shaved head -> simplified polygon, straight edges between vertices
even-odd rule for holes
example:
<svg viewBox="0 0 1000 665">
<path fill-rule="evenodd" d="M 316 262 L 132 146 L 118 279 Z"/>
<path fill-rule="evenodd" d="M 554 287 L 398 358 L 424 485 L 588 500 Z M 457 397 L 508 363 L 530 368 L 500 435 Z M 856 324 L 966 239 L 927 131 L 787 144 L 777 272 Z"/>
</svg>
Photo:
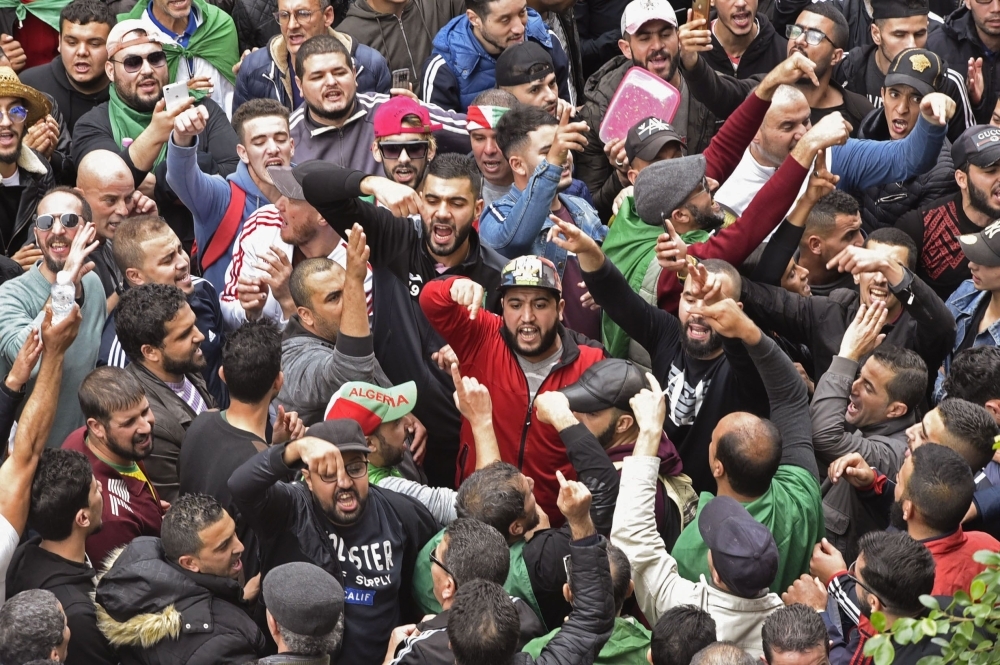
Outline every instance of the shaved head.
<svg viewBox="0 0 1000 665">
<path fill-rule="evenodd" d="M 87 200 L 93 210 L 95 227 L 100 241 L 105 241 L 113 239 L 118 226 L 132 211 L 132 198 L 136 189 L 132 172 L 122 158 L 116 153 L 106 150 L 96 150 L 85 155 L 78 166 L 77 179 L 77 188 Z"/>
</svg>

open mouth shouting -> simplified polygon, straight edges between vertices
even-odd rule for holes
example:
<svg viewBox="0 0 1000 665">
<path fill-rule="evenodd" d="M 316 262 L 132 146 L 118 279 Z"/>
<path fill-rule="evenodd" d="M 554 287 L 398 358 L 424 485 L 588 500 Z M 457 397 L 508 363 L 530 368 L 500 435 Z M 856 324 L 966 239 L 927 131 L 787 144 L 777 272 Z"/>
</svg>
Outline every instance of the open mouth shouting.
<svg viewBox="0 0 1000 665">
<path fill-rule="evenodd" d="M 522 346 L 526 348 L 530 348 L 539 343 L 541 338 L 541 332 L 537 326 L 523 324 L 517 327 L 517 337 Z"/>
<path fill-rule="evenodd" d="M 731 20 L 735 32 L 741 34 L 748 30 L 752 27 L 753 15 L 747 11 L 733 13 Z"/>
<path fill-rule="evenodd" d="M 886 303 L 890 294 L 889 289 L 882 287 L 873 285 L 868 288 L 869 297 L 871 304 L 878 302 Z"/>
<path fill-rule="evenodd" d="M 449 224 L 433 223 L 431 229 L 431 239 L 434 245 L 441 246 L 446 246 L 450 244 L 455 236 L 455 228 Z"/>
<path fill-rule="evenodd" d="M 910 126 L 906 120 L 897 118 L 890 121 L 890 128 L 895 136 L 904 136 L 909 132 Z"/>
<path fill-rule="evenodd" d="M 397 183 L 413 186 L 415 182 L 417 173 L 411 166 L 397 166 L 392 170 L 393 178 Z"/>
<path fill-rule="evenodd" d="M 358 494 L 352 489 L 350 490 L 339 491 L 336 496 L 336 506 L 339 511 L 345 514 L 349 514 L 355 512 L 359 506 Z"/>
<path fill-rule="evenodd" d="M 711 337 L 712 329 L 706 325 L 697 322 L 689 321 L 687 325 L 687 335 L 690 340 L 697 342 L 706 342 Z"/>
<path fill-rule="evenodd" d="M 493 157 L 483 157 L 480 162 L 480 167 L 484 174 L 485 175 L 498 175 L 502 173 L 504 162 L 501 157 L 491 158 Z"/>
</svg>

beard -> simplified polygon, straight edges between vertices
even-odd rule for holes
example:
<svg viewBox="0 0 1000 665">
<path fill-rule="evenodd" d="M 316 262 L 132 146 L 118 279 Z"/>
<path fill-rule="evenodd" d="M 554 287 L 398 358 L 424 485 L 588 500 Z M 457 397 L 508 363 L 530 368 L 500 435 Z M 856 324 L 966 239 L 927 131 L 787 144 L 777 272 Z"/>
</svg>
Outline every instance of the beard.
<svg viewBox="0 0 1000 665">
<path fill-rule="evenodd" d="M 424 239 L 426 247 L 433 255 L 440 256 L 449 256 L 453 254 L 461 248 L 469 237 L 473 228 L 471 223 L 462 228 L 457 227 L 454 223 L 437 222 L 432 220 L 431 222 L 424 222 Z M 452 230 L 451 243 L 446 245 L 438 245 L 433 240 L 433 226 L 436 224 L 444 226 L 449 226 Z"/>
<path fill-rule="evenodd" d="M 692 215 L 698 228 L 705 231 L 711 232 L 720 229 L 725 220 L 725 215 L 720 211 L 707 213 L 687 205 L 688 210 Z"/>
<path fill-rule="evenodd" d="M 524 519 L 525 517 L 524 531 L 525 533 L 529 532 L 534 529 L 539 525 L 540 520 L 537 512 L 533 512 L 530 514 L 525 514 Z"/>
<path fill-rule="evenodd" d="M 603 449 L 606 450 L 610 448 L 613 441 L 617 424 L 617 418 L 615 418 L 608 426 L 605 430 L 598 434 L 596 438 Z"/>
<path fill-rule="evenodd" d="M 16 127 L 12 127 L 10 131 L 17 136 L 17 140 L 13 147 L 7 151 L 0 151 L 0 163 L 9 164 L 16 164 L 20 156 L 24 137 L 26 130 L 25 126 L 23 124 L 20 132 Z"/>
<path fill-rule="evenodd" d="M 355 106 L 353 98 L 343 109 L 331 111 L 327 111 L 321 107 L 314 105 L 307 100 L 306 104 L 310 112 L 315 116 L 331 122 L 339 122 L 350 116 Z"/>
<path fill-rule="evenodd" d="M 892 505 L 890 511 L 890 524 L 897 529 L 904 532 L 908 531 L 908 524 L 904 517 L 904 513 L 902 503 L 896 500 Z"/>
<path fill-rule="evenodd" d="M 152 113 L 156 105 L 163 95 L 162 89 L 162 85 L 160 85 L 154 97 L 150 99 L 140 97 L 136 91 L 141 83 L 150 79 L 156 81 L 156 77 L 151 74 L 135 81 L 135 85 L 131 90 L 127 91 L 116 86 L 116 90 L 121 100 L 130 108 L 141 113 Z"/>
<path fill-rule="evenodd" d="M 970 204 L 975 210 L 992 218 L 1000 217 L 1000 210 L 991 204 L 989 194 L 977 187 L 969 179 L 968 184 L 968 188 L 970 200 Z"/>
<path fill-rule="evenodd" d="M 176 360 L 164 354 L 163 359 L 163 368 L 166 373 L 177 375 L 182 375 L 198 373 L 205 367 L 206 363 L 202 355 L 200 361 L 193 356 L 189 358 L 181 360 Z"/>
<path fill-rule="evenodd" d="M 328 520 L 339 526 L 350 526 L 360 521 L 364 514 L 367 501 L 367 496 L 363 500 L 355 489 L 351 488 L 346 490 L 340 490 L 334 495 L 333 504 L 329 506 L 321 504 L 321 507 Z M 350 514 L 346 514 L 337 507 L 337 498 L 348 494 L 353 495 L 357 504 L 357 509 Z"/>
<path fill-rule="evenodd" d="M 150 445 L 142 452 L 137 451 L 136 446 L 145 442 L 151 438 L 152 433 L 144 435 L 137 434 L 133 436 L 128 444 L 124 444 L 114 437 L 109 434 L 105 442 L 109 450 L 121 457 L 135 462 L 140 461 L 148 457 L 153 451 L 153 446 Z"/>
<path fill-rule="evenodd" d="M 696 341 L 691 339 L 688 335 L 688 330 L 691 322 L 689 321 L 684 324 L 681 339 L 682 350 L 691 357 L 700 360 L 707 359 L 712 356 L 721 349 L 723 344 L 722 337 L 715 331 L 709 328 L 709 335 L 707 339 L 703 341 Z"/>
<path fill-rule="evenodd" d="M 405 453 L 405 449 L 397 448 L 389 444 L 383 436 L 377 431 L 372 434 L 378 441 L 378 451 L 382 458 L 385 467 L 390 468 L 399 465 L 403 460 Z"/>
<path fill-rule="evenodd" d="M 519 343 L 517 336 L 504 326 L 501 331 L 504 339 L 508 346 L 512 349 L 520 356 L 525 357 L 538 356 L 546 353 L 552 350 L 558 333 L 558 326 L 554 326 L 549 330 L 542 333 L 540 339 L 537 349 L 532 350 L 524 347 Z"/>
<path fill-rule="evenodd" d="M 676 74 L 678 65 L 678 58 L 673 56 L 663 48 L 657 51 L 652 51 L 647 54 L 647 61 L 653 57 L 658 55 L 668 59 L 668 64 L 667 69 L 663 76 L 663 80 L 668 82 L 672 80 Z M 649 71 L 646 64 L 633 59 L 633 65 Z"/>
</svg>

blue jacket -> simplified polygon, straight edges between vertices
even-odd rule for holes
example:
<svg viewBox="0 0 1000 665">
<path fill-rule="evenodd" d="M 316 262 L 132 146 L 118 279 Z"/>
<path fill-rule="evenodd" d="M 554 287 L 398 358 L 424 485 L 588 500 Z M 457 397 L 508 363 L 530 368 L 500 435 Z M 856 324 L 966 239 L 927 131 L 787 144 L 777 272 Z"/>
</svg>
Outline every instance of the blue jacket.
<svg viewBox="0 0 1000 665">
<path fill-rule="evenodd" d="M 528 182 L 523 192 L 513 185 L 508 193 L 495 201 L 484 210 L 480 218 L 479 234 L 483 242 L 508 259 L 529 254 L 543 256 L 552 260 L 562 276 L 568 252 L 545 238 L 553 224 L 548 217 L 553 199 L 557 194 L 562 167 L 551 164 L 543 159 Z M 600 220 L 595 209 L 582 198 L 563 193 L 558 196 L 576 224 L 589 236 L 602 243 L 609 230 Z"/>
<path fill-rule="evenodd" d="M 952 294 L 945 304 L 956 320 L 956 335 L 954 345 L 956 350 L 964 340 L 969 326 L 974 318 L 977 310 L 984 299 L 989 297 L 990 292 L 976 289 L 972 279 L 964 281 Z M 1000 319 L 991 324 L 986 331 L 977 335 L 972 346 L 1000 346 Z M 954 356 L 955 349 L 944 358 L 944 374 L 938 373 L 933 396 L 935 403 L 946 397 L 943 390 L 943 379 L 950 371 L 950 364 Z"/>
<path fill-rule="evenodd" d="M 849 192 L 909 179 L 927 172 L 936 164 L 948 130 L 947 126 L 932 125 L 921 116 L 912 131 L 906 138 L 896 141 L 881 141 L 862 139 L 850 139 L 843 145 L 833 146 L 830 150 L 830 173 L 841 176 L 836 187 Z"/>
<path fill-rule="evenodd" d="M 257 98 L 267 98 L 276 99 L 291 111 L 295 108 L 292 91 L 294 73 L 289 72 L 288 51 L 283 37 L 279 34 L 272 38 L 266 47 L 253 52 L 244 59 L 237 77 L 232 109 L 234 113 L 244 102 Z M 391 75 L 384 57 L 374 49 L 351 38 L 351 53 L 356 71 L 358 93 L 376 92 L 388 93 L 391 86 Z M 332 28 L 331 34 L 340 37 Z"/>
<path fill-rule="evenodd" d="M 444 109 L 465 112 L 476 96 L 483 91 L 496 87 L 495 72 L 496 61 L 494 56 L 488 53 L 475 36 L 467 16 L 463 13 L 449 21 L 434 38 L 432 54 L 424 65 L 422 80 L 422 99 L 426 102 L 433 103 Z M 560 97 L 569 101 L 568 81 L 568 61 L 565 51 L 536 11 L 529 8 L 525 37 L 540 44 L 548 50 L 552 58 Z"/>
<path fill-rule="evenodd" d="M 218 175 L 208 175 L 197 167 L 197 141 L 190 147 L 178 147 L 171 138 L 168 143 L 167 158 L 167 182 L 180 201 L 190 210 L 194 221 L 195 238 L 199 248 L 206 248 L 217 229 L 230 203 L 231 195 L 230 180 L 247 193 L 242 217 L 233 240 L 238 238 L 246 218 L 260 207 L 271 203 L 252 180 L 246 163 L 240 161 L 236 171 L 224 179 Z M 204 271 L 204 276 L 220 294 L 225 288 L 225 274 L 231 259 L 231 251 Z"/>
</svg>

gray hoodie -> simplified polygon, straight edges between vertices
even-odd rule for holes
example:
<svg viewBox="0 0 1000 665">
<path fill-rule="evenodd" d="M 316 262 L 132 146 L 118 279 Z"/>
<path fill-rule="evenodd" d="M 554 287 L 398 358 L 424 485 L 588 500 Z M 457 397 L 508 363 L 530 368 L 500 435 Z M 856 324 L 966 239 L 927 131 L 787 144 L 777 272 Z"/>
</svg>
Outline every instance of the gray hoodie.
<svg viewBox="0 0 1000 665">
<path fill-rule="evenodd" d="M 286 327 L 282 344 L 282 367 L 285 381 L 275 401 L 289 411 L 296 411 L 304 424 L 308 426 L 323 420 L 323 414 L 333 394 L 345 383 L 352 381 L 363 381 L 387 387 L 393 386 L 375 359 L 371 335 L 361 338 L 339 334 L 335 343 L 312 334 L 303 327 L 299 318 L 296 314 L 289 321 Z"/>
</svg>

